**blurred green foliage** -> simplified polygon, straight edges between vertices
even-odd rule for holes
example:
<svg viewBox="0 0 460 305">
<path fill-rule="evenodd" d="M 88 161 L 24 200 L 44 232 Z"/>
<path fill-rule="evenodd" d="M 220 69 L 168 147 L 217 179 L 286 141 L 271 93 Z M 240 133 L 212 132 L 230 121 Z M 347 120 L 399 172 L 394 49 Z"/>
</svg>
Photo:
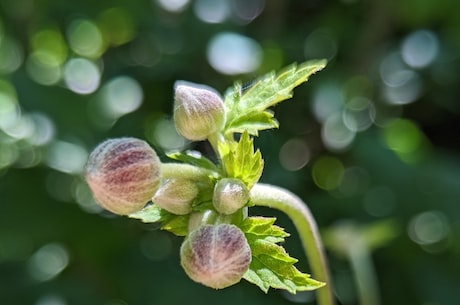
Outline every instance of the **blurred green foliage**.
<svg viewBox="0 0 460 305">
<path fill-rule="evenodd" d="M 107 137 L 130 136 L 148 139 L 166 162 L 165 152 L 187 148 L 210 152 L 206 142 L 192 147 L 176 133 L 170 119 L 174 81 L 184 80 L 211 85 L 222 93 L 237 79 L 249 84 L 257 76 L 289 64 L 315 58 L 328 58 L 328 67 L 295 90 L 294 99 L 275 108 L 281 129 L 262 133 L 256 141 L 266 161 L 262 181 L 287 187 L 308 202 L 325 236 L 338 302 L 346 305 L 359 304 L 367 285 L 360 276 L 370 276 L 373 304 L 457 305 L 459 299 L 460 273 L 460 147 L 457 133 L 460 116 L 459 93 L 460 45 L 460 1 L 448 0 L 367 1 L 363 0 L 322 1 L 224 0 L 55 1 L 33 0 L 0 0 L 0 304 L 68 305 L 72 304 L 101 305 L 180 304 L 192 302 L 215 304 L 268 304 L 315 303 L 311 294 L 290 295 L 276 290 L 265 294 L 245 282 L 221 291 L 213 291 L 190 281 L 180 267 L 178 250 L 181 240 L 151 225 L 144 225 L 130 219 L 112 216 L 95 205 L 81 175 L 89 150 Z M 292 224 L 285 216 L 274 211 L 255 209 L 253 213 L 272 215 L 293 234 L 284 245 L 293 256 L 302 258 L 299 268 L 309 271 Z"/>
</svg>

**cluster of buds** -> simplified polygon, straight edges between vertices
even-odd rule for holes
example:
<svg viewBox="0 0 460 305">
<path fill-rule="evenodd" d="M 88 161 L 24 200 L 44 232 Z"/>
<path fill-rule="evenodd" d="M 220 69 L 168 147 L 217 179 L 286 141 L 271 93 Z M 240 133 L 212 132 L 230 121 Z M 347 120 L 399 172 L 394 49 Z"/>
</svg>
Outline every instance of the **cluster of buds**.
<svg viewBox="0 0 460 305">
<path fill-rule="evenodd" d="M 181 247 L 181 263 L 187 275 L 195 281 L 216 289 L 224 288 L 237 283 L 248 269 L 251 261 L 251 250 L 243 232 L 236 225 L 232 224 L 232 216 L 243 209 L 249 199 L 249 191 L 242 181 L 232 178 L 222 178 L 208 188 L 213 191 L 212 200 L 213 209 L 205 211 L 193 211 L 194 203 L 199 196 L 200 192 L 197 182 L 192 179 L 180 177 L 161 177 L 161 163 L 155 151 L 144 141 L 133 138 L 119 138 L 105 141 L 96 147 L 90 155 L 86 168 L 85 177 L 97 203 L 106 209 L 116 214 L 125 215 L 139 211 L 150 201 L 170 213 L 178 215 L 190 215 L 189 232 Z M 225 123 L 225 111 L 222 98 L 211 90 L 180 84 L 176 84 L 175 91 L 174 120 L 179 133 L 189 140 L 203 140 L 220 131 Z M 229 223 L 222 223 L 221 219 L 229 219 Z"/>
</svg>

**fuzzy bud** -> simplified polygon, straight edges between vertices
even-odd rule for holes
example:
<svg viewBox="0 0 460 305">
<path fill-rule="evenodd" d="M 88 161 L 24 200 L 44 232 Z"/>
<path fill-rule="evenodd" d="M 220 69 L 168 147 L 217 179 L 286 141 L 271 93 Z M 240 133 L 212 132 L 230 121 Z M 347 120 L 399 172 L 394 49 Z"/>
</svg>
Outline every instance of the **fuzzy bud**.
<svg viewBox="0 0 460 305">
<path fill-rule="evenodd" d="M 216 183 L 214 190 L 213 197 L 212 201 L 215 209 L 220 213 L 228 215 L 234 213 L 244 206 L 248 202 L 249 198 L 249 192 L 245 184 L 241 180 L 232 178 L 223 178 Z"/>
<path fill-rule="evenodd" d="M 190 140 L 195 141 L 204 140 L 210 135 L 222 129 L 225 122 L 225 111 L 223 102 L 220 96 L 211 90 L 182 84 L 178 84 L 175 88 L 174 119 L 176 128 L 181 135 Z"/>
<path fill-rule="evenodd" d="M 186 215 L 192 211 L 192 203 L 199 193 L 199 189 L 193 181 L 185 179 L 179 179 L 173 178 L 165 180 L 155 194 L 152 199 L 153 202 L 162 208 L 171 213 L 179 215 Z"/>
<path fill-rule="evenodd" d="M 237 226 L 229 224 L 219 224 L 217 225 L 205 225 L 192 232 L 185 240 L 181 247 L 181 264 L 188 276 L 193 280 L 206 286 L 217 289 L 225 288 L 239 282 L 249 267 L 252 257 L 251 250 L 247 241 L 243 233 Z"/>
<path fill-rule="evenodd" d="M 106 209 L 116 214 L 126 215 L 142 209 L 151 198 L 157 189 L 160 181 L 160 173 L 161 163 L 155 151 L 144 141 L 134 138 L 118 138 L 107 140 L 98 145 L 90 155 L 86 166 L 85 175 L 86 180 L 97 203 Z"/>
</svg>

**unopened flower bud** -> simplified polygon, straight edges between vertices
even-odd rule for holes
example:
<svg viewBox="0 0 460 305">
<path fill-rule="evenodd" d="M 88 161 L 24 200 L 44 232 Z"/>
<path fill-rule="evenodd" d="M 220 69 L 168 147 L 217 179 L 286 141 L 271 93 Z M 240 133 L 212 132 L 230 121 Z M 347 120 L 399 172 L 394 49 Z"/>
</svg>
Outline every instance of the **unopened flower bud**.
<svg viewBox="0 0 460 305">
<path fill-rule="evenodd" d="M 249 267 L 252 257 L 249 245 L 243 233 L 237 226 L 229 224 L 219 224 L 217 225 L 205 225 L 192 232 L 185 240 L 181 247 L 181 264 L 189 277 L 193 280 L 206 286 L 217 289 L 221 289 L 230 286 L 239 282 Z"/>
<path fill-rule="evenodd" d="M 234 213 L 244 206 L 248 202 L 249 198 L 249 192 L 245 184 L 241 180 L 232 178 L 223 178 L 216 183 L 214 190 L 213 197 L 212 201 L 215 209 L 220 213 L 228 215 Z"/>
<path fill-rule="evenodd" d="M 171 213 L 179 215 L 186 215 L 192 211 L 192 203 L 199 193 L 199 189 L 193 181 L 185 179 L 181 179 L 171 178 L 173 179 L 168 179 L 163 182 L 155 194 L 152 199 L 153 202 L 162 208 Z"/>
<path fill-rule="evenodd" d="M 204 140 L 210 135 L 222 129 L 225 122 L 225 112 L 223 102 L 220 96 L 214 92 L 208 89 L 200 88 L 178 83 L 175 88 L 174 119 L 176 128 L 181 135 L 190 140 L 195 141 Z"/>
<path fill-rule="evenodd" d="M 86 180 L 97 203 L 106 209 L 114 213 L 122 215 L 126 215 L 142 209 L 151 198 L 157 189 L 160 182 L 160 171 L 161 163 L 155 151 L 144 141 L 134 138 L 118 138 L 106 140 L 97 146 L 90 155 L 86 166 L 85 175 Z"/>
</svg>

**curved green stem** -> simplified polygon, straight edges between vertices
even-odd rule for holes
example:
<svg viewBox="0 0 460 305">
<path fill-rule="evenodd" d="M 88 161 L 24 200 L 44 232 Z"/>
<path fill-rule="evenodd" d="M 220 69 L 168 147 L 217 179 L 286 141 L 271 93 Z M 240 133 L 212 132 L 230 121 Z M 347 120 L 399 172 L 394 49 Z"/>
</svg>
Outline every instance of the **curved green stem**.
<svg viewBox="0 0 460 305">
<path fill-rule="evenodd" d="M 162 178 L 168 179 L 169 178 L 179 178 L 193 180 L 197 181 L 198 180 L 205 181 L 209 180 L 211 176 L 215 176 L 217 174 L 210 170 L 188 164 L 182 163 L 161 163 L 161 172 Z"/>
<path fill-rule="evenodd" d="M 285 213 L 290 217 L 297 229 L 311 267 L 313 275 L 315 279 L 326 283 L 326 285 L 317 291 L 318 305 L 335 305 L 332 289 L 332 284 L 330 278 L 322 243 L 316 222 L 306 204 L 296 195 L 282 188 L 271 185 L 258 183 L 250 191 L 251 202 L 255 205 L 268 207 L 277 209 Z"/>
</svg>

